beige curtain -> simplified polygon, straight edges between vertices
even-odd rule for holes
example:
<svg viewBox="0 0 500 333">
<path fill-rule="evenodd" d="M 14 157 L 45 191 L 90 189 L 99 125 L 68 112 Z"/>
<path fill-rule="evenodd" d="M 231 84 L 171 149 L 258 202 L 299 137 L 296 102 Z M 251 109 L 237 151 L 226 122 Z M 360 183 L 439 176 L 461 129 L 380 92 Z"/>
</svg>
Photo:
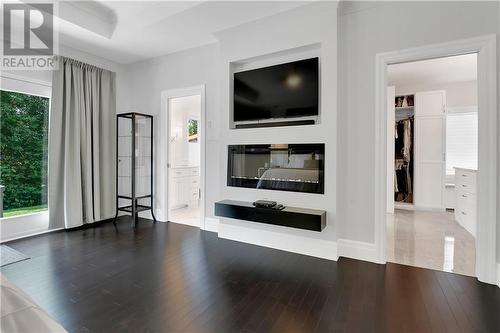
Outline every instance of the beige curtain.
<svg viewBox="0 0 500 333">
<path fill-rule="evenodd" d="M 70 228 L 112 217 L 115 212 L 115 128 L 116 104 L 115 73 L 65 57 L 60 57 L 59 69 L 53 72 L 52 93 L 49 128 L 49 202 L 50 228 Z"/>
</svg>

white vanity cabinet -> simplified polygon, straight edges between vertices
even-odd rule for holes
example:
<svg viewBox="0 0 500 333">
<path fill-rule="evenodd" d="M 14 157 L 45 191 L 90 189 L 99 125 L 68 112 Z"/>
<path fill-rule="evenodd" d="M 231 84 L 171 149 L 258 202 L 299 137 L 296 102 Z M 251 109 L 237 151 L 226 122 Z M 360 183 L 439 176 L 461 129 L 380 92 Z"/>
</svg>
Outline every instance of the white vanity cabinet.
<svg viewBox="0 0 500 333">
<path fill-rule="evenodd" d="M 477 189 L 477 170 L 461 168 L 455 168 L 455 194 L 456 198 L 455 215 L 455 220 L 476 238 L 477 214 L 477 195 L 476 197 Z"/>
<path fill-rule="evenodd" d="M 174 209 L 186 206 L 197 206 L 199 201 L 199 167 L 174 167 L 170 169 L 169 176 L 169 190 L 170 208 Z"/>
</svg>

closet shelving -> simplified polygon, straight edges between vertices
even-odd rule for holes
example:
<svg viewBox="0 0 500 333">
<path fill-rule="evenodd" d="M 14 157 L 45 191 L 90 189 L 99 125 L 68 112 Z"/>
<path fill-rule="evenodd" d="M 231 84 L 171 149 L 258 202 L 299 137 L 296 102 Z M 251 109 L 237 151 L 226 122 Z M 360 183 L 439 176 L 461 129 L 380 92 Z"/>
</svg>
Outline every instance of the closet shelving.
<svg viewBox="0 0 500 333">
<path fill-rule="evenodd" d="M 394 198 L 396 202 L 413 203 L 413 167 L 414 160 L 413 156 L 414 120 L 415 111 L 414 102 L 414 95 L 402 95 L 395 97 L 395 166 L 395 181 Z"/>
<path fill-rule="evenodd" d="M 442 90 L 435 90 L 431 91 L 418 91 L 414 93 L 405 95 L 399 95 L 395 97 L 395 136 L 394 167 L 395 171 L 394 180 L 394 199 L 397 208 L 427 209 L 431 210 L 436 209 L 441 210 L 445 209 L 444 195 L 445 191 L 446 151 L 446 92 Z"/>
</svg>

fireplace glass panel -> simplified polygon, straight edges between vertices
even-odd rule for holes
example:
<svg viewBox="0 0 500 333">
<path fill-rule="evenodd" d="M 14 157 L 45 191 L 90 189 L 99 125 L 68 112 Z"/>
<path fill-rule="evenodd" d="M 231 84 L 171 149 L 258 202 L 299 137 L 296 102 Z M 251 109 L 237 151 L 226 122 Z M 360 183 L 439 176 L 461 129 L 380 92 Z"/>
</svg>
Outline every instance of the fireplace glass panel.
<svg viewBox="0 0 500 333">
<path fill-rule="evenodd" d="M 229 145 L 228 150 L 228 177 L 227 182 L 228 186 L 262 189 L 315 193 L 324 194 L 324 144 L 267 144 L 265 145 Z"/>
</svg>

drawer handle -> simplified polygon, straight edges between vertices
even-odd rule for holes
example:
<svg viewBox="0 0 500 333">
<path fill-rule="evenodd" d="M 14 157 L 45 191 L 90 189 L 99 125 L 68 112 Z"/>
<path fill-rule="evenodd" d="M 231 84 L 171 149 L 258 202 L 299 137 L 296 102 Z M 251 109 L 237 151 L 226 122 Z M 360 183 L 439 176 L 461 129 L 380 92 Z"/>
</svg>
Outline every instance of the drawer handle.
<svg viewBox="0 0 500 333">
<path fill-rule="evenodd" d="M 467 185 L 463 184 L 462 187 L 467 187 Z"/>
<path fill-rule="evenodd" d="M 462 211 L 462 213 L 461 211 L 462 215 L 466 215 L 468 214 Z"/>
<path fill-rule="evenodd" d="M 466 174 L 462 174 L 462 177 L 468 177 L 468 175 Z"/>
<path fill-rule="evenodd" d="M 462 197 L 467 198 L 468 196 L 464 194 L 463 193 Z"/>
</svg>

